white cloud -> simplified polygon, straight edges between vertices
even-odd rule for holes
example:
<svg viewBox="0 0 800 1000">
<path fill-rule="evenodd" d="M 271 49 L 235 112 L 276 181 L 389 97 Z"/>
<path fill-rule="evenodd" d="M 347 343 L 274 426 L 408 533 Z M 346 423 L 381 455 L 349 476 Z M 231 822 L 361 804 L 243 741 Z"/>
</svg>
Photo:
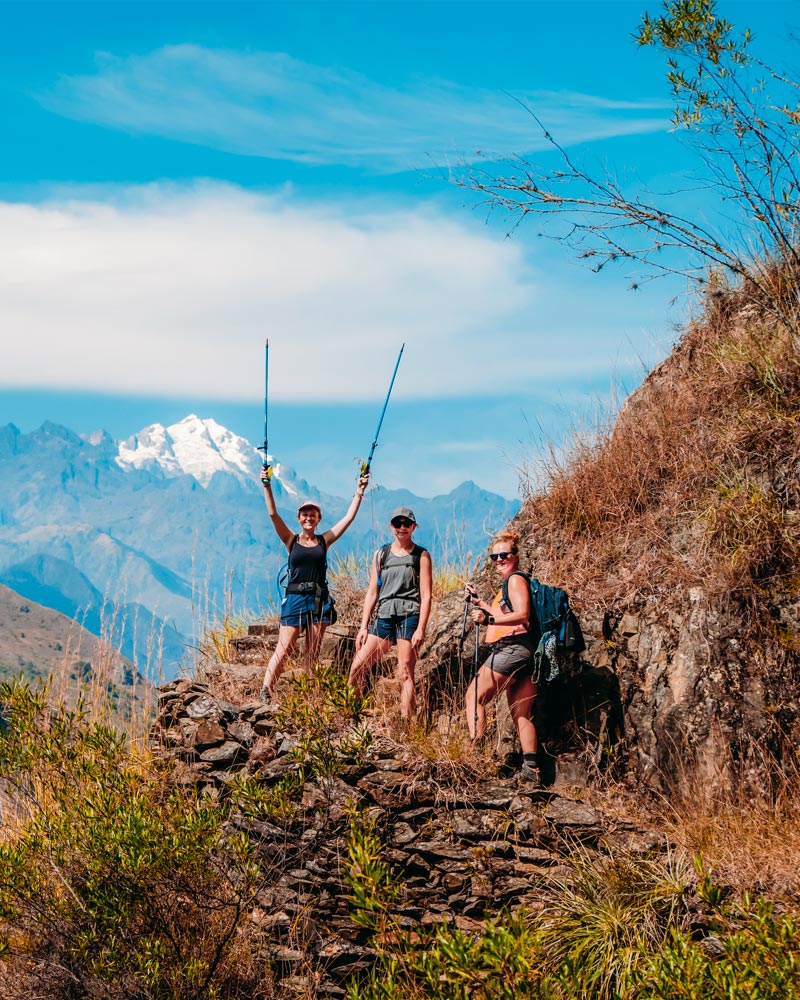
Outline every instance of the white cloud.
<svg viewBox="0 0 800 1000">
<path fill-rule="evenodd" d="M 271 396 L 285 401 L 382 399 L 400 343 L 408 343 L 395 388 L 398 398 L 433 398 L 523 388 L 533 383 L 608 370 L 608 349 L 591 330 L 580 347 L 538 325 L 535 310 L 544 281 L 525 259 L 522 244 L 496 238 L 488 229 L 470 229 L 426 204 L 409 210 L 300 203 L 287 195 L 254 195 L 230 186 L 206 184 L 183 190 L 165 185 L 121 190 L 114 199 L 64 200 L 33 204 L 0 203 L 0 322 L 4 343 L 0 383 L 7 387 L 52 387 L 128 393 L 246 400 L 263 395 L 263 338 L 270 337 Z"/>
<path fill-rule="evenodd" d="M 126 57 L 98 53 L 95 75 L 65 76 L 39 98 L 45 107 L 63 116 L 141 134 L 152 134 L 240 154 L 315 164 L 340 164 L 384 171 L 403 171 L 453 158 L 473 161 L 477 149 L 490 156 L 529 153 L 548 146 L 539 129 L 520 104 L 531 106 L 563 145 L 603 138 L 664 130 L 668 125 L 668 105 L 658 101 L 613 101 L 578 93 L 542 91 L 511 96 L 498 91 L 435 80 L 414 81 L 403 89 L 384 85 L 349 70 L 318 66 L 275 52 L 245 53 L 180 44 Z"/>
</svg>

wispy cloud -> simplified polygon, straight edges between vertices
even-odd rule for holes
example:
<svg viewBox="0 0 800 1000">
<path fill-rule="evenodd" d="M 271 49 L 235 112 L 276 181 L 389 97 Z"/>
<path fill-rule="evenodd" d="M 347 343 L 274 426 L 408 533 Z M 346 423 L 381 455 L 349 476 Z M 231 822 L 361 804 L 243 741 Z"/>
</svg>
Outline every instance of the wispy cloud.
<svg viewBox="0 0 800 1000">
<path fill-rule="evenodd" d="M 401 89 L 387 86 L 352 71 L 314 65 L 277 52 L 245 53 L 181 44 L 127 57 L 99 53 L 95 75 L 65 76 L 39 98 L 44 106 L 62 116 L 140 134 L 152 134 L 238 154 L 314 164 L 338 164 L 386 172 L 402 171 L 451 160 L 472 162 L 478 150 L 490 158 L 535 152 L 548 146 L 525 106 L 534 110 L 563 145 L 668 128 L 667 104 L 655 101 L 612 101 L 581 93 L 545 92 L 510 94 L 436 80 L 417 80 Z"/>
<path fill-rule="evenodd" d="M 53 387 L 144 394 L 254 400 L 261 395 L 260 349 L 266 335 L 279 377 L 271 388 L 275 397 L 293 401 L 378 399 L 384 394 L 389 365 L 403 340 L 408 346 L 396 388 L 398 398 L 431 398 L 520 389 L 608 369 L 608 349 L 590 326 L 577 341 L 559 335 L 536 314 L 548 279 L 533 269 L 520 244 L 496 238 L 487 229 L 472 229 L 424 203 L 411 210 L 302 202 L 290 195 L 254 195 L 230 186 L 204 184 L 187 189 L 159 186 L 105 192 L 104 200 L 71 198 L 35 204 L 0 203 L 0 324 L 4 341 L 0 385 Z"/>
</svg>

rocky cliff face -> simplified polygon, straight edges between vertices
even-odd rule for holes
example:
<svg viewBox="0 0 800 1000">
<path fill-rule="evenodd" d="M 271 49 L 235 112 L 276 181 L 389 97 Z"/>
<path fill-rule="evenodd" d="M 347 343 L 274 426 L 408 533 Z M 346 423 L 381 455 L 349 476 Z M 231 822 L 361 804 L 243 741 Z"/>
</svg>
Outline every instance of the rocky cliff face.
<svg viewBox="0 0 800 1000">
<path fill-rule="evenodd" d="M 622 762 L 633 780 L 660 787 L 684 780 L 694 770 L 718 782 L 762 780 L 771 762 L 780 761 L 800 738 L 800 533 L 800 365 L 793 338 L 742 291 L 711 295 L 702 317 L 687 330 L 673 353 L 627 401 L 614 425 L 599 432 L 596 442 L 580 442 L 542 491 L 530 499 L 511 523 L 522 536 L 521 562 L 543 581 L 566 588 L 584 626 L 588 648 L 561 689 L 541 697 L 538 713 L 556 747 L 568 745 L 587 759 Z M 461 602 L 455 599 L 442 607 L 426 663 L 452 662 L 461 628 Z M 491 570 L 484 566 L 476 580 L 483 594 L 492 593 Z M 471 661 L 473 647 L 469 630 L 465 655 Z"/>
</svg>

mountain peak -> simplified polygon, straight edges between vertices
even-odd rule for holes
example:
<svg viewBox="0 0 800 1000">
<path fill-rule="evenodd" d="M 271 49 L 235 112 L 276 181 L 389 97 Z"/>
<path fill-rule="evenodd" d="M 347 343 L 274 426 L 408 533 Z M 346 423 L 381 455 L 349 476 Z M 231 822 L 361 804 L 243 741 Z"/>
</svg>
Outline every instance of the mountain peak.
<svg viewBox="0 0 800 1000">
<path fill-rule="evenodd" d="M 206 487 L 216 472 L 227 472 L 242 481 L 251 481 L 256 478 L 260 462 L 257 450 L 248 442 L 211 419 L 204 419 L 195 414 L 190 414 L 180 421 L 167 427 L 159 423 L 151 424 L 119 445 L 117 463 L 123 468 L 159 468 L 168 478 L 184 474 L 190 475 Z"/>
</svg>

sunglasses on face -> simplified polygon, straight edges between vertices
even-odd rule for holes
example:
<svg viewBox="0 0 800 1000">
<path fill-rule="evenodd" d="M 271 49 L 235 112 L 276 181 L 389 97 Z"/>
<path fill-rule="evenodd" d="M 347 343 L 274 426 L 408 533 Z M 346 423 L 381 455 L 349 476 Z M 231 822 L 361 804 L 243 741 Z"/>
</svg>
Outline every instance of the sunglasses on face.
<svg viewBox="0 0 800 1000">
<path fill-rule="evenodd" d="M 396 528 L 405 527 L 412 527 L 414 523 L 410 520 L 404 517 L 400 517 L 395 519 L 391 522 L 392 526 Z"/>
<path fill-rule="evenodd" d="M 491 553 L 489 557 L 492 562 L 495 562 L 499 560 L 503 560 L 504 561 L 512 557 L 515 553 L 507 552 L 500 552 L 498 553 Z"/>
</svg>

